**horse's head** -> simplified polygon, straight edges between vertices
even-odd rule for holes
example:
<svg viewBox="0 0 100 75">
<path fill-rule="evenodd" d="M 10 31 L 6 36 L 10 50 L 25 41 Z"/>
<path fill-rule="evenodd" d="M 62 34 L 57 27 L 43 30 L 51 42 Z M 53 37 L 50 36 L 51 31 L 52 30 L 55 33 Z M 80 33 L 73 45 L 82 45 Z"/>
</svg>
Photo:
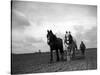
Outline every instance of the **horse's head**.
<svg viewBox="0 0 100 75">
<path fill-rule="evenodd" d="M 65 43 L 69 45 L 70 44 L 73 42 L 73 38 L 70 31 L 68 32 L 66 32 L 65 37 Z"/>
<path fill-rule="evenodd" d="M 47 42 L 48 44 L 53 43 L 56 38 L 56 37 L 51 30 L 49 30 L 51 31 L 47 30 Z"/>
</svg>

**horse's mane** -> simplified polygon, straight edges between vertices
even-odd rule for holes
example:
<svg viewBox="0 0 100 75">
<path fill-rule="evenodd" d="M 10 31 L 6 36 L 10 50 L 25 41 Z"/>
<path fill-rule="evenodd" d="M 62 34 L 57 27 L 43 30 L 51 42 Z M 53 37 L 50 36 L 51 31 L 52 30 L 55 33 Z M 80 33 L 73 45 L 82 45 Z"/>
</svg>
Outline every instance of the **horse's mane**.
<svg viewBox="0 0 100 75">
<path fill-rule="evenodd" d="M 57 39 L 57 37 L 54 33 L 53 35 L 54 39 Z"/>
<path fill-rule="evenodd" d="M 47 35 L 47 37 L 50 36 L 50 42 L 52 42 L 52 43 L 56 41 L 57 37 L 52 31 L 49 31 Z"/>
</svg>

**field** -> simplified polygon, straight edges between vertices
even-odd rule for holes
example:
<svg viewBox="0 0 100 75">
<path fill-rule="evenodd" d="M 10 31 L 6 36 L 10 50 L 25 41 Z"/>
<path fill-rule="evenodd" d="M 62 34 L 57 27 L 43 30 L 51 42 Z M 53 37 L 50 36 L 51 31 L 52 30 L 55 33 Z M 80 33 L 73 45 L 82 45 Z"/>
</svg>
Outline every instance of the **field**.
<svg viewBox="0 0 100 75">
<path fill-rule="evenodd" d="M 69 71 L 84 70 L 92 70 L 97 69 L 97 48 L 91 48 L 93 49 L 89 48 L 91 49 L 87 49 L 85 53 L 85 57 L 83 58 L 81 55 L 80 51 L 77 51 L 76 53 L 76 57 L 70 61 L 62 61 L 58 62 L 54 61 L 53 63 L 49 63 L 50 59 L 50 54 L 49 52 L 45 53 L 35 53 L 31 54 L 33 53 L 29 54 L 12 54 L 11 69 L 11 73 L 14 74 L 24 74 L 33 73 L 37 73 L 52 72 L 56 72 Z M 55 61 L 55 56 L 54 59 Z M 66 55 L 65 56 L 66 58 Z"/>
</svg>

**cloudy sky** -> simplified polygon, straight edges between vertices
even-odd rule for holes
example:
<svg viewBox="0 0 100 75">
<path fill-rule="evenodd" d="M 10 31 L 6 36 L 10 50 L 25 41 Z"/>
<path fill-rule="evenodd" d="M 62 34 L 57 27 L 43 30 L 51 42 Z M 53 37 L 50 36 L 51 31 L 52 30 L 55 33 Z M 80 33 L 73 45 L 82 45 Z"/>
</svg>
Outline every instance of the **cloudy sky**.
<svg viewBox="0 0 100 75">
<path fill-rule="evenodd" d="M 13 1 L 12 6 L 12 52 L 15 53 L 31 53 L 36 52 L 40 49 L 42 52 L 49 51 L 49 47 L 47 44 L 47 39 L 46 37 L 47 33 L 47 29 L 51 29 L 54 33 L 55 34 L 59 37 L 63 39 L 64 39 L 65 31 L 71 31 L 72 35 L 76 40 L 79 48 L 80 41 L 83 40 L 86 45 L 87 48 L 92 48 L 97 47 L 97 6 L 85 5 L 66 4 L 54 3 L 35 2 L 29 1 Z"/>
</svg>

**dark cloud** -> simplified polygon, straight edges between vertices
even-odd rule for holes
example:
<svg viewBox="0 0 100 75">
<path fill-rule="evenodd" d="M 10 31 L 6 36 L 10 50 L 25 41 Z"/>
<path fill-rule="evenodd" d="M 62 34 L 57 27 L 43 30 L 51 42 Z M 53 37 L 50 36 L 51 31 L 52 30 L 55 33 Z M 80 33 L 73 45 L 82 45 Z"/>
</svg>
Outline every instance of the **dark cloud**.
<svg viewBox="0 0 100 75">
<path fill-rule="evenodd" d="M 93 27 L 93 28 L 84 33 L 83 39 L 84 38 L 88 41 L 87 44 L 89 47 L 97 47 L 97 27 Z"/>
<path fill-rule="evenodd" d="M 84 41 L 87 47 L 97 47 L 97 27 L 96 26 L 91 28 L 91 29 L 86 30 L 83 26 L 78 26 L 80 27 L 75 27 L 76 32 L 76 36 L 75 36 L 77 40 L 78 44 L 79 45 L 82 40 Z"/>
<path fill-rule="evenodd" d="M 32 37 L 26 37 L 26 41 L 32 43 L 38 43 L 45 42 L 43 40 L 38 38 L 39 39 Z"/>
<path fill-rule="evenodd" d="M 23 29 L 27 26 L 30 26 L 30 24 L 28 20 L 21 12 L 21 15 L 19 11 L 12 11 L 12 28 L 15 29 Z"/>
</svg>

